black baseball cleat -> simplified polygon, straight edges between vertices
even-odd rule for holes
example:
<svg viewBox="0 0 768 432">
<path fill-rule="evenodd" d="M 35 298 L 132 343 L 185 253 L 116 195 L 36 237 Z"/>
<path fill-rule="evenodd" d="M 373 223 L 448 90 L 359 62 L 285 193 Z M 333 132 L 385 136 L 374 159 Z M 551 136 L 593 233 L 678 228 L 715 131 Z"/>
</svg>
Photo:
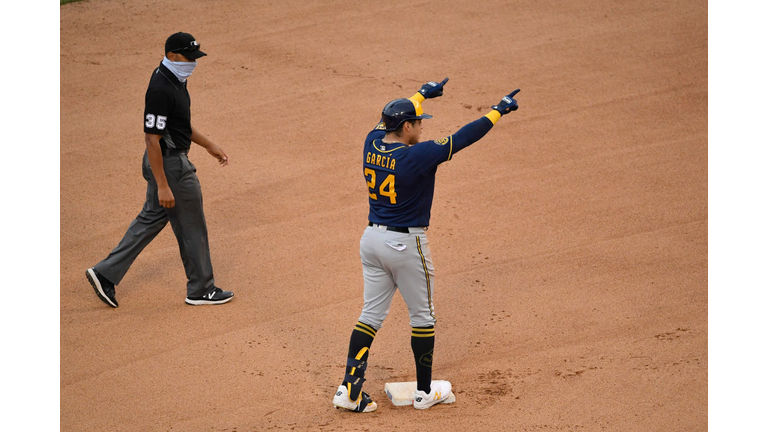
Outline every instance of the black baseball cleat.
<svg viewBox="0 0 768 432">
<path fill-rule="evenodd" d="M 86 276 L 97 295 L 102 301 L 113 308 L 117 308 L 118 304 L 115 298 L 115 285 L 101 275 L 92 268 L 89 268 L 86 272 Z"/>
<path fill-rule="evenodd" d="M 222 304 L 228 302 L 233 299 L 234 293 L 232 292 L 223 290 L 215 286 L 212 291 L 206 294 L 201 297 L 187 297 L 185 301 L 187 304 L 194 305 L 215 305 Z"/>
</svg>

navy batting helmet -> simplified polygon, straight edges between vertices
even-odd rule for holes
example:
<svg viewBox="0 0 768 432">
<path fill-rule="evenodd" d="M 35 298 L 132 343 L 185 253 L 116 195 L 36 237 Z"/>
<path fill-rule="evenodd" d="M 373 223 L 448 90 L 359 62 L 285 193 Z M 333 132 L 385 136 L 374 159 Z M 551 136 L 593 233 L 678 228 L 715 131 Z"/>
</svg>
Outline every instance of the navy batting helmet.
<svg viewBox="0 0 768 432">
<path fill-rule="evenodd" d="M 395 131 L 404 121 L 411 120 L 433 118 L 428 114 L 424 114 L 420 103 L 407 98 L 401 98 L 390 102 L 383 108 L 382 115 L 385 127 L 384 131 Z"/>
</svg>

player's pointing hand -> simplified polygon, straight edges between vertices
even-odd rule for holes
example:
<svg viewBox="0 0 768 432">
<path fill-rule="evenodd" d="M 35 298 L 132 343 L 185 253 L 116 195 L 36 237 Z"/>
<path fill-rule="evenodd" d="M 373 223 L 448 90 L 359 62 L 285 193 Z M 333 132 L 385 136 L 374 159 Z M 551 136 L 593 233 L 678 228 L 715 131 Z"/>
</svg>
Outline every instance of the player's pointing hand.
<svg viewBox="0 0 768 432">
<path fill-rule="evenodd" d="M 438 97 L 443 95 L 443 88 L 449 79 L 446 77 L 443 81 L 439 83 L 435 82 L 429 82 L 423 85 L 419 91 L 420 94 L 426 99 Z"/>
<path fill-rule="evenodd" d="M 497 105 L 492 106 L 492 109 L 498 111 L 502 115 L 506 114 L 510 112 L 518 109 L 518 104 L 514 97 L 521 89 L 516 89 L 508 95 L 503 98 Z"/>
</svg>

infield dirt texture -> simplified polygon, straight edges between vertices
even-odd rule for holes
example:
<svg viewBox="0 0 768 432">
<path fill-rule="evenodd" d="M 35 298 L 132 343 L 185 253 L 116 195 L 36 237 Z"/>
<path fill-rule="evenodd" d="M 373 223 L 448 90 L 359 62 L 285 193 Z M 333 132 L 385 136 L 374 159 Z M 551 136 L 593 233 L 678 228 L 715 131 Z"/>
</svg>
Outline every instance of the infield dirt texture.
<svg viewBox="0 0 768 432">
<path fill-rule="evenodd" d="M 71 3 L 61 7 L 61 430 L 74 431 L 432 430 L 597 431 L 703 431 L 707 429 L 707 226 L 707 2 L 703 1 L 391 1 L 105 1 Z M 391 406 L 383 392 L 385 382 L 415 380 L 407 310 L 399 294 L 372 347 L 365 389 L 380 404 L 377 412 L 365 416 L 333 409 L 331 398 L 342 377 L 349 337 L 362 305 L 362 277 L 357 245 L 367 221 L 367 193 L 361 167 L 363 139 L 389 100 L 412 95 L 425 82 L 450 77 L 443 97 L 425 102 L 424 139 L 440 139 L 481 116 L 510 91 L 520 87 L 520 110 L 503 118 L 485 138 L 439 168 L 429 236 L 436 268 L 435 306 L 438 319 L 434 377 L 452 381 L 458 402 L 421 412 Z M 198 145 L 190 152 L 202 184 L 216 284 L 237 294 L 233 302 L 219 307 L 185 306 L 185 275 L 170 225 L 142 254 L 117 289 L 118 310 L 99 302 L 83 274 L 115 246 L 143 204 L 146 184 L 141 175 L 143 103 L 149 76 L 162 59 L 165 37 L 178 30 L 193 33 L 207 53 L 189 80 L 194 125 L 228 152 L 231 164 L 223 169 Z"/>
</svg>

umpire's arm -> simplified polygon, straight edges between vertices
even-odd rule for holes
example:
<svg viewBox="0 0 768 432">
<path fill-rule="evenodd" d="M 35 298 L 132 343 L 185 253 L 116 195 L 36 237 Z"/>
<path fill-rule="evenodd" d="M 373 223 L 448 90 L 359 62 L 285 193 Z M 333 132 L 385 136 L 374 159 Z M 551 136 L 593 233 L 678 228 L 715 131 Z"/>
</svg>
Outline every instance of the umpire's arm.
<svg viewBox="0 0 768 432">
<path fill-rule="evenodd" d="M 160 205 L 165 208 L 173 208 L 175 205 L 175 200 L 172 192 L 169 186 L 165 175 L 163 162 L 162 151 L 160 145 L 160 135 L 145 133 L 145 141 L 147 148 L 147 154 L 150 165 L 158 190 L 158 200 Z"/>
<path fill-rule="evenodd" d="M 191 126 L 192 133 L 191 136 L 191 141 L 199 145 L 207 150 L 210 155 L 216 158 L 221 166 L 226 166 L 228 163 L 228 157 L 224 150 L 209 139 L 201 133 L 193 126 Z"/>
</svg>

